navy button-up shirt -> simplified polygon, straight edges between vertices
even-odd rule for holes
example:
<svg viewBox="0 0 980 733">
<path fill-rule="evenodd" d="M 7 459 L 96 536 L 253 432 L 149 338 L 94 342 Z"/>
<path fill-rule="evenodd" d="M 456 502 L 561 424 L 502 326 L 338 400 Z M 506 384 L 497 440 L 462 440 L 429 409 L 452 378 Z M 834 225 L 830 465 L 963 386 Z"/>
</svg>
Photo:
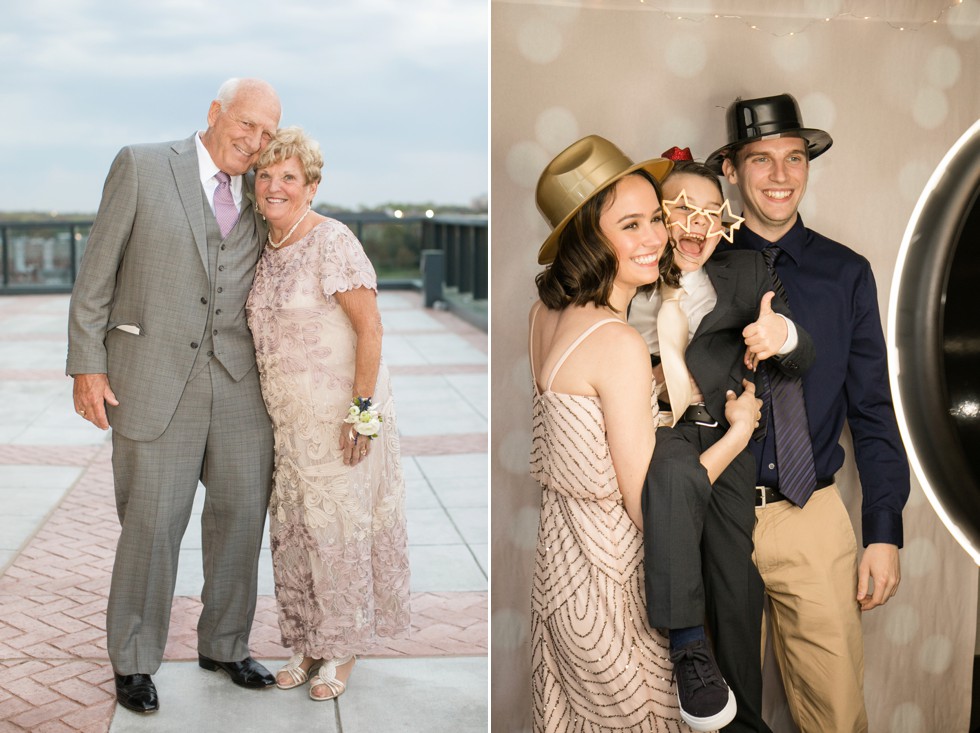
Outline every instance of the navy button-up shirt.
<svg viewBox="0 0 980 733">
<path fill-rule="evenodd" d="M 816 348 L 816 359 L 802 381 L 817 478 L 831 480 L 844 463 L 844 451 L 839 442 L 846 417 L 852 434 L 856 461 L 863 489 L 862 518 L 863 545 L 881 542 L 903 546 L 902 511 L 909 494 L 909 469 L 906 453 L 898 430 L 888 382 L 886 352 L 874 278 L 869 261 L 852 250 L 805 227 L 800 216 L 792 228 L 775 244 L 783 250 L 774 265 L 787 294 L 793 319 L 811 334 Z M 759 485 L 779 486 L 772 431 L 768 430 L 764 441 L 752 441 L 750 445 L 758 464 Z M 771 244 L 744 225 L 736 233 L 734 247 L 760 251 Z"/>
</svg>

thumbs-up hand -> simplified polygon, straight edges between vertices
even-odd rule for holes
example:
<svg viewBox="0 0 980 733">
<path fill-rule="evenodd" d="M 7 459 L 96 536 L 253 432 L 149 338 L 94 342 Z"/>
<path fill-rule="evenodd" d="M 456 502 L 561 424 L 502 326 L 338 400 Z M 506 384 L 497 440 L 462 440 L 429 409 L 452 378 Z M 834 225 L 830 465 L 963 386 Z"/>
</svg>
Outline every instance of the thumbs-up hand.
<svg viewBox="0 0 980 733">
<path fill-rule="evenodd" d="M 756 321 L 750 324 L 743 329 L 742 335 L 746 345 L 745 362 L 748 367 L 754 370 L 759 361 L 767 359 L 776 354 L 786 341 L 788 334 L 788 330 L 785 320 L 773 311 L 771 305 L 772 300 L 775 295 L 773 291 L 769 291 L 763 295 L 760 304 L 759 315 Z"/>
</svg>

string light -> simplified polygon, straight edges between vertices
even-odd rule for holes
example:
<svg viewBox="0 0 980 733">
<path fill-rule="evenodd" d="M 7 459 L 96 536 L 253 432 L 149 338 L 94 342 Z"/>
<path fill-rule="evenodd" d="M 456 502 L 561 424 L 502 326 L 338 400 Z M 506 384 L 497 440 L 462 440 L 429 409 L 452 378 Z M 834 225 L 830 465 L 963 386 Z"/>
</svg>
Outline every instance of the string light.
<svg viewBox="0 0 980 733">
<path fill-rule="evenodd" d="M 498 0 L 515 4 L 536 4 L 575 7 L 581 7 L 584 3 L 591 7 L 604 7 L 608 9 L 635 10 L 650 12 L 660 12 L 667 20 L 694 23 L 701 23 L 710 19 L 736 21 L 753 30 L 766 32 L 773 37 L 783 37 L 800 35 L 814 24 L 821 22 L 820 18 L 798 18 L 802 25 L 794 29 L 781 32 L 765 31 L 758 24 L 758 16 L 747 16 L 713 13 L 709 15 L 697 16 L 678 15 L 655 7 L 658 0 L 584 0 L 546 0 Z M 929 24 L 938 24 L 950 10 L 962 5 L 963 0 L 948 3 L 932 20 L 924 20 L 914 25 L 904 24 L 878 16 L 857 15 L 850 12 L 841 12 L 836 15 L 822 18 L 823 22 L 848 19 L 880 22 L 898 31 L 916 31 Z M 779 20 L 794 20 L 784 17 Z"/>
<path fill-rule="evenodd" d="M 849 12 L 842 12 L 837 15 L 823 18 L 823 22 L 851 19 L 882 22 L 898 31 L 915 31 L 928 24 L 938 24 L 948 11 L 961 5 L 964 0 L 955 0 L 939 11 L 933 19 L 923 21 L 916 26 L 894 22 L 878 16 L 867 16 L 859 15 Z M 710 16 L 697 16 L 675 15 L 666 11 L 661 11 L 645 0 L 638 0 L 639 4 L 643 6 L 643 10 L 661 12 L 669 20 L 685 22 L 701 23 Z M 748 16 L 713 13 L 710 17 L 716 20 L 727 20 L 741 22 L 750 29 L 757 31 L 762 30 L 756 19 L 750 20 Z M 801 19 L 803 25 L 795 29 L 781 32 L 764 31 L 775 37 L 793 37 L 803 32 L 820 19 Z M 557 4 L 564 4 L 562 0 L 558 0 Z"/>
</svg>

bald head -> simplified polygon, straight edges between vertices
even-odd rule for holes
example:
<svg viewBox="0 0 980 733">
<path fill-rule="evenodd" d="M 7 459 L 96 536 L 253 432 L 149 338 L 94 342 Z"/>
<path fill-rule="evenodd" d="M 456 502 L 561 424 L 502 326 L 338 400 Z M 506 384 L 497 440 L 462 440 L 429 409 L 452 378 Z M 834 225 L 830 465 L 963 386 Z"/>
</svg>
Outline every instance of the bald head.
<svg viewBox="0 0 980 733">
<path fill-rule="evenodd" d="M 259 154 L 276 133 L 281 116 L 281 105 L 277 94 L 271 85 L 261 79 L 249 78 L 233 78 L 222 84 L 208 110 L 208 128 L 202 137 L 202 142 L 219 169 L 231 175 L 242 175 L 253 165 Z"/>
</svg>

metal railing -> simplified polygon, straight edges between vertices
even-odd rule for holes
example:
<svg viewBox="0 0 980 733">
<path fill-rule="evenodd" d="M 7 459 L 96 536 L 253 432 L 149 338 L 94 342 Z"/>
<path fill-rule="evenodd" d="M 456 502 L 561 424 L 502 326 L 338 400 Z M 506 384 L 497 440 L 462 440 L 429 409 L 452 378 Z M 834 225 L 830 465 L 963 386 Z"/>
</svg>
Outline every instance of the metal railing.
<svg viewBox="0 0 980 733">
<path fill-rule="evenodd" d="M 449 288 L 454 289 L 456 293 L 470 296 L 474 300 L 483 301 L 488 299 L 488 230 L 486 218 L 457 217 L 422 220 L 422 238 L 424 250 L 442 252 L 444 264 L 444 283 Z"/>
<path fill-rule="evenodd" d="M 488 295 L 487 216 L 423 217 L 397 217 L 373 213 L 332 213 L 327 214 L 347 224 L 362 243 L 378 274 L 380 287 L 422 287 L 422 250 L 438 250 L 445 253 L 445 285 L 448 291 L 463 294 L 477 301 L 486 300 Z M 92 221 L 65 222 L 11 221 L 0 223 L 0 294 L 67 293 L 71 291 L 92 225 Z"/>
</svg>

